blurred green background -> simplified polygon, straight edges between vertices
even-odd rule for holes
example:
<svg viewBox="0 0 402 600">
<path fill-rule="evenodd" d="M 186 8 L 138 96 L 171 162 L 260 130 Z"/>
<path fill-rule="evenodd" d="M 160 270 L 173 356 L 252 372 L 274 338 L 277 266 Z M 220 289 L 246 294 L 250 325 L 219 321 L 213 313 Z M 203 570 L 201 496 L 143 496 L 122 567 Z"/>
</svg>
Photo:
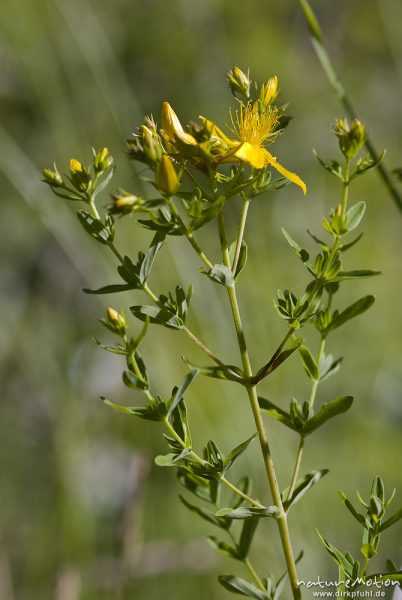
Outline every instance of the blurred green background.
<svg viewBox="0 0 402 600">
<path fill-rule="evenodd" d="M 285 328 L 271 308 L 277 286 L 302 291 L 306 275 L 279 233 L 283 224 L 298 239 L 306 241 L 306 225 L 319 230 L 321 216 L 339 197 L 338 183 L 321 169 L 311 153 L 314 147 L 325 157 L 334 157 L 337 143 L 328 131 L 335 118 L 343 115 L 312 50 L 296 0 L 235 2 L 228 0 L 3 0 L 0 15 L 0 183 L 1 353 L 0 480 L 0 600 L 217 599 L 230 597 L 215 581 L 218 573 L 239 573 L 239 566 L 219 557 L 202 539 L 213 530 L 180 505 L 174 472 L 154 467 L 153 457 L 166 449 L 159 427 L 111 411 L 97 399 L 103 393 L 118 402 L 139 402 L 135 392 L 128 394 L 121 382 L 122 361 L 97 349 L 90 336 L 109 337 L 96 320 L 111 301 L 116 308 L 131 305 L 132 296 L 88 297 L 80 290 L 116 281 L 113 261 L 103 248 L 91 242 L 77 224 L 73 210 L 40 183 L 40 170 L 54 161 L 63 172 L 71 155 L 89 163 L 91 146 L 109 146 L 118 164 L 115 184 L 141 194 L 142 182 L 123 154 L 124 140 L 149 112 L 157 116 L 162 100 L 169 99 L 184 122 L 202 113 L 222 120 L 231 98 L 224 75 L 233 64 L 248 68 L 260 81 L 276 72 L 294 120 L 275 150 L 282 163 L 301 175 L 310 189 L 306 199 L 294 185 L 253 203 L 246 234 L 252 259 L 240 282 L 241 305 L 255 366 L 272 353 Z M 294 510 L 290 518 L 295 548 L 307 551 L 299 570 L 304 579 L 335 576 L 335 567 L 319 545 L 315 527 L 340 548 L 358 551 L 360 533 L 336 497 L 339 487 L 352 497 L 356 488 L 367 495 L 373 475 L 382 474 L 389 490 L 398 487 L 395 505 L 402 505 L 401 438 L 402 412 L 400 266 L 402 217 L 373 171 L 352 186 L 352 200 L 364 199 L 368 205 L 364 240 L 348 255 L 349 267 L 382 269 L 383 277 L 343 286 L 341 307 L 367 293 L 376 293 L 375 307 L 329 340 L 332 353 L 346 356 L 341 372 L 320 388 L 319 401 L 350 393 L 356 397 L 352 411 L 319 431 L 308 443 L 303 470 L 326 467 L 331 471 Z M 343 79 L 379 149 L 387 148 L 387 165 L 402 166 L 402 45 L 400 33 L 402 6 L 398 0 L 322 0 L 314 4 Z M 158 292 L 178 281 L 195 286 L 190 323 L 227 362 L 239 361 L 224 292 L 197 273 L 198 264 L 181 240 L 172 240 L 153 276 L 153 286 Z M 245 395 L 235 386 L 198 379 L 187 399 L 198 448 L 212 437 L 227 451 L 254 431 Z M 156 389 L 166 395 L 186 371 L 179 354 L 202 364 L 206 361 L 181 334 L 154 327 L 144 347 Z M 286 407 L 291 396 L 304 400 L 309 386 L 296 357 L 261 386 L 261 393 Z M 280 573 L 283 567 L 274 524 L 263 522 L 255 551 L 255 562 L 262 572 Z M 268 423 L 281 484 L 287 485 L 297 440 L 277 422 Z M 135 255 L 151 237 L 128 219 L 122 225 L 118 245 Z M 257 444 L 237 468 L 236 474 L 252 473 L 257 481 L 255 494 L 267 498 Z M 384 535 L 381 557 L 402 562 L 401 525 Z M 216 231 L 212 225 L 200 235 L 214 249 Z M 240 206 L 234 201 L 227 221 L 234 229 Z"/>
</svg>

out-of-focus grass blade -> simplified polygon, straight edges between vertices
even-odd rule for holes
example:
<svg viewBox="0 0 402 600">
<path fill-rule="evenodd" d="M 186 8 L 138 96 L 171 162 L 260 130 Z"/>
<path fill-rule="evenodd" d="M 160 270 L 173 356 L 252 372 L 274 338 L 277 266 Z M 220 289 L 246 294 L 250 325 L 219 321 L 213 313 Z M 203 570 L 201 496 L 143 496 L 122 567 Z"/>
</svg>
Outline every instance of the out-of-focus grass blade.
<svg viewBox="0 0 402 600">
<path fill-rule="evenodd" d="M 308 1 L 306 0 L 299 0 L 310 33 L 313 46 L 324 71 L 327 76 L 330 83 L 336 93 L 348 116 L 352 119 L 357 118 L 357 114 L 345 89 L 334 64 L 327 49 L 320 25 Z M 388 170 L 380 161 L 377 168 L 384 183 L 399 209 L 402 211 L 402 196 L 396 187 Z M 378 161 L 380 156 L 368 136 L 365 145 L 373 160 Z"/>
</svg>

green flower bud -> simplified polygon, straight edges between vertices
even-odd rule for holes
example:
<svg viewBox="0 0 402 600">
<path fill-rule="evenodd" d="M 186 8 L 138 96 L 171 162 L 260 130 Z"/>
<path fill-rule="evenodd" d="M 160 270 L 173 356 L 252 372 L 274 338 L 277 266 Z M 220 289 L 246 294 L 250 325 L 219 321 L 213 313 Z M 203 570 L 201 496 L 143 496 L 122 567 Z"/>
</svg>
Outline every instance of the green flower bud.
<svg viewBox="0 0 402 600">
<path fill-rule="evenodd" d="M 64 187 L 64 183 L 62 177 L 57 169 L 56 165 L 54 165 L 54 170 L 49 169 L 47 168 L 43 169 L 42 173 L 43 177 L 42 181 L 46 182 L 49 186 L 57 188 L 58 187 Z"/>
<path fill-rule="evenodd" d="M 108 209 L 111 214 L 116 214 L 125 215 L 140 211 L 143 207 L 145 203 L 143 199 L 128 192 L 120 188 L 116 193 L 110 195 L 113 200 L 113 204 L 109 205 Z"/>
<path fill-rule="evenodd" d="M 180 182 L 179 178 L 172 161 L 167 154 L 163 154 L 160 162 L 156 172 L 156 186 L 159 191 L 167 196 L 173 195 L 179 188 Z"/>
<path fill-rule="evenodd" d="M 120 313 L 113 308 L 109 307 L 106 311 L 106 318 L 100 321 L 110 330 L 120 336 L 124 335 L 128 327 L 124 316 L 124 312 Z"/>
<path fill-rule="evenodd" d="M 109 153 L 108 148 L 104 147 L 97 152 L 97 154 L 93 148 L 94 159 L 93 164 L 95 173 L 100 173 L 112 166 L 113 162 L 113 157 Z"/>
<path fill-rule="evenodd" d="M 250 86 L 251 82 L 248 74 L 246 75 L 238 66 L 234 66 L 231 71 L 227 74 L 227 78 L 233 95 L 235 96 L 237 93 L 249 99 L 250 93 Z"/>
<path fill-rule="evenodd" d="M 158 164 L 162 157 L 162 148 L 159 136 L 156 132 L 149 128 L 145 125 L 141 125 L 139 129 L 140 134 L 143 148 L 144 158 L 148 164 L 152 167 Z"/>
<path fill-rule="evenodd" d="M 340 148 L 345 157 L 350 159 L 356 156 L 360 149 L 361 149 L 367 138 L 367 133 L 364 125 L 359 120 L 355 119 L 350 126 L 346 118 L 336 120 L 334 132 L 338 139 Z"/>
</svg>

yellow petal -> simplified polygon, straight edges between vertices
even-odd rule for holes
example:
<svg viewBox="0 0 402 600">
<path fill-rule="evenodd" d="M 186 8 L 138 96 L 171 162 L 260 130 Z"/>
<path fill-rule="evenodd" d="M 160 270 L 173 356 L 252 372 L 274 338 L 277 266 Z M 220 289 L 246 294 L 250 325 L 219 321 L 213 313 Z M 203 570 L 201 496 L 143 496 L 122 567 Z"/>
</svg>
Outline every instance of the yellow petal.
<svg viewBox="0 0 402 600">
<path fill-rule="evenodd" d="M 305 183 L 301 180 L 299 176 L 294 173 L 289 171 L 279 163 L 276 160 L 265 148 L 263 151 L 265 155 L 265 161 L 273 167 L 280 173 L 301 188 L 306 195 L 307 189 Z"/>
<path fill-rule="evenodd" d="M 186 145 L 197 145 L 195 138 L 191 135 L 185 132 L 176 114 L 168 102 L 165 101 L 162 106 L 161 113 L 161 120 L 162 130 L 168 141 L 178 140 L 179 141 Z"/>
<path fill-rule="evenodd" d="M 249 142 L 242 142 L 239 146 L 234 154 L 239 160 L 248 164 L 257 169 L 263 168 L 267 161 L 265 154 L 266 153 L 265 149 L 259 147 L 259 146 L 250 144 Z"/>
<path fill-rule="evenodd" d="M 226 144 L 231 147 L 238 145 L 238 140 L 234 140 L 230 138 L 212 121 L 202 116 L 198 116 L 202 121 L 210 132 L 212 137 L 216 137 L 219 141 L 223 141 Z"/>
<path fill-rule="evenodd" d="M 161 122 L 162 128 L 169 137 L 174 138 L 175 133 L 183 133 L 184 131 L 182 126 L 176 114 L 170 105 L 166 100 L 162 105 L 161 114 Z"/>
</svg>

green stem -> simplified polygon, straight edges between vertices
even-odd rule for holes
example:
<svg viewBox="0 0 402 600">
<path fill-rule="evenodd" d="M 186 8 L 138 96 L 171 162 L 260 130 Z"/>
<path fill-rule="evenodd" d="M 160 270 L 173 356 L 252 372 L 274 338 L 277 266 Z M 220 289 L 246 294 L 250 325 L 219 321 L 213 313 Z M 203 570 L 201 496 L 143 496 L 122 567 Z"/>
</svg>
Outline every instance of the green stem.
<svg viewBox="0 0 402 600">
<path fill-rule="evenodd" d="M 265 508 L 262 504 L 255 500 L 238 488 L 223 476 L 219 479 L 223 484 L 236 494 L 256 508 Z M 163 422 L 167 428 L 172 438 L 174 438 L 180 445 L 184 450 L 186 447 L 185 443 L 177 433 L 166 417 Z M 190 456 L 197 462 L 202 465 L 206 465 L 208 463 L 197 454 L 197 453 L 192 450 L 190 450 L 188 454 Z"/>
<path fill-rule="evenodd" d="M 239 228 L 237 239 L 235 252 L 233 260 L 231 269 L 234 275 L 236 273 L 239 259 L 243 240 L 248 211 L 250 203 L 250 199 L 244 199 Z"/>
<path fill-rule="evenodd" d="M 265 592 L 267 590 L 266 589 L 262 581 L 258 575 L 252 564 L 250 560 L 246 557 L 247 558 L 242 558 L 242 561 L 245 566 L 254 580 L 258 587 Z M 234 536 L 230 530 L 228 528 L 227 532 L 230 538 L 234 544 L 236 548 L 238 547 L 237 542 Z"/>
<path fill-rule="evenodd" d="M 189 231 L 186 225 L 182 219 L 179 212 L 176 207 L 172 199 L 173 198 L 168 198 L 167 201 L 169 206 L 172 213 L 175 217 L 180 226 L 181 230 L 183 234 L 188 240 L 195 251 L 203 263 L 207 266 L 208 270 L 212 269 L 213 265 L 211 261 L 207 257 L 193 237 L 192 232 Z"/>
<path fill-rule="evenodd" d="M 257 384 L 269 374 L 272 366 L 291 336 L 294 334 L 296 328 L 290 327 L 287 333 L 278 347 L 266 365 L 261 368 L 252 379 L 252 383 Z"/>
<path fill-rule="evenodd" d="M 286 499 L 287 502 L 291 497 L 294 491 L 297 481 L 299 473 L 302 460 L 304 445 L 304 440 L 305 440 L 304 436 L 300 436 L 300 441 L 297 453 L 296 458 L 295 464 L 289 489 Z"/>
<path fill-rule="evenodd" d="M 284 511 L 279 487 L 268 440 L 259 406 L 256 385 L 250 384 L 246 387 L 259 439 L 266 472 L 273 500 L 279 511 L 277 522 L 280 534 L 282 546 L 293 594 L 295 600 L 301 600 L 301 594 L 296 567 L 287 521 L 287 516 Z M 227 288 L 243 366 L 245 377 L 252 379 L 253 375 L 236 294 L 235 284 Z M 223 263 L 230 269 L 230 264 L 223 212 L 222 210 L 218 217 L 218 222 L 222 253 Z"/>
<path fill-rule="evenodd" d="M 322 32 L 316 17 L 307 0 L 299 0 L 311 34 L 313 46 L 323 69 L 340 102 L 343 106 L 349 118 L 356 119 L 357 115 L 356 111 L 341 81 L 338 73 L 326 47 Z M 400 210 L 402 210 L 402 197 L 395 185 L 390 174 L 385 166 L 380 162 L 377 167 L 378 172 L 391 196 Z M 367 137 L 365 145 L 373 160 L 378 161 L 380 160 L 380 156 L 371 140 Z"/>
<path fill-rule="evenodd" d="M 347 204 L 349 192 L 349 186 L 350 182 L 349 178 L 350 164 L 350 159 L 346 158 L 345 162 L 344 175 L 344 181 L 342 193 L 341 207 L 342 209 L 342 216 L 345 217 L 346 212 L 347 208 Z"/>
<path fill-rule="evenodd" d="M 289 500 L 293 493 L 297 482 L 302 461 L 303 454 L 304 448 L 304 436 L 301 436 L 296 458 L 295 464 L 289 489 L 286 500 Z M 319 381 L 319 379 L 313 380 L 309 397 L 308 404 L 310 408 L 314 407 Z M 326 339 L 322 337 L 317 358 L 317 364 L 319 364 L 323 355 L 325 348 Z"/>
<path fill-rule="evenodd" d="M 308 403 L 310 408 L 313 408 L 314 406 L 315 401 L 319 382 L 319 379 L 315 380 L 313 380 L 312 384 L 309 398 Z M 317 364 L 319 365 L 320 362 L 322 358 L 325 348 L 326 341 L 325 338 L 321 338 L 321 339 L 318 356 L 317 357 Z"/>
</svg>

